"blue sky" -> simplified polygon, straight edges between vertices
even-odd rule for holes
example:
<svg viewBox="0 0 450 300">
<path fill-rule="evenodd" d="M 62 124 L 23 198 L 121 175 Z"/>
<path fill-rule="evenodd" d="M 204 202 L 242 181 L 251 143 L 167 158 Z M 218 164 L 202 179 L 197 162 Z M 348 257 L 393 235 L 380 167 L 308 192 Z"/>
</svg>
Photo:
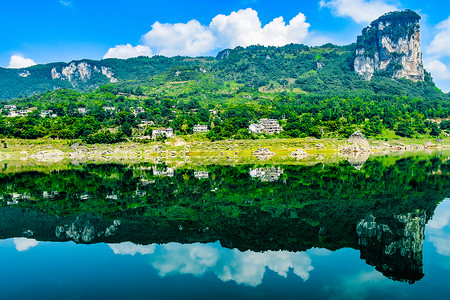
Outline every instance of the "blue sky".
<svg viewBox="0 0 450 300">
<path fill-rule="evenodd" d="M 201 0 L 182 1 L 178 0 L 156 1 L 134 0 L 121 1 L 101 0 L 4 0 L 1 5 L 0 32 L 0 67 L 20 67 L 37 63 L 46 63 L 58 61 L 69 61 L 83 58 L 98 59 L 109 57 L 125 58 L 140 55 L 214 55 L 223 48 L 249 45 L 254 43 L 277 46 L 292 42 L 303 43 L 309 45 L 318 45 L 328 42 L 339 44 L 348 44 L 355 41 L 362 29 L 384 12 L 397 9 L 411 8 L 422 15 L 422 48 L 425 66 L 432 74 L 439 87 L 446 91 L 450 91 L 450 2 L 434 0 L 425 1 L 411 0 L 322 0 L 304 1 L 280 0 L 276 1 L 256 0 L 209 1 Z"/>
</svg>

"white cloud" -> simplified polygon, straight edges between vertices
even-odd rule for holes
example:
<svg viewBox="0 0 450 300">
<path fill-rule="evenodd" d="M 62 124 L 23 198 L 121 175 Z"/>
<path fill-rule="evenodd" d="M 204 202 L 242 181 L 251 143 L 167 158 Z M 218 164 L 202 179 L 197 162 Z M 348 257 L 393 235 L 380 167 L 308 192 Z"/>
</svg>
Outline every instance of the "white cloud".
<svg viewBox="0 0 450 300">
<path fill-rule="evenodd" d="M 450 68 L 445 64 L 441 61 L 436 59 L 435 60 L 427 61 L 425 62 L 425 66 L 427 70 L 431 73 L 433 78 L 437 80 L 449 79 L 450 77 Z"/>
<path fill-rule="evenodd" d="M 109 247 L 113 250 L 114 254 L 125 255 L 132 255 L 132 256 L 138 253 L 142 255 L 144 255 L 153 254 L 155 250 L 156 246 L 154 245 L 137 245 L 130 242 L 122 242 L 124 243 L 116 244 L 108 244 Z"/>
<path fill-rule="evenodd" d="M 437 57 L 450 56 L 450 15 L 447 19 L 436 25 L 435 30 L 438 32 L 432 41 L 427 49 L 427 54 L 433 55 Z"/>
<path fill-rule="evenodd" d="M 126 59 L 134 57 L 143 56 L 152 56 L 152 52 L 150 48 L 147 46 L 143 46 L 139 45 L 135 47 L 134 47 L 129 44 L 125 44 L 127 45 L 118 45 L 113 48 L 110 48 L 103 58 L 105 59 L 108 58 L 113 58 Z"/>
<path fill-rule="evenodd" d="M 320 6 L 321 8 L 325 7 L 330 9 L 334 15 L 342 17 L 348 17 L 352 18 L 355 22 L 360 23 L 370 22 L 376 19 L 385 13 L 392 11 L 399 10 L 395 5 L 389 4 L 382 0 L 332 0 L 328 1 L 324 0 L 320 0 Z"/>
<path fill-rule="evenodd" d="M 59 0 L 59 3 L 65 6 L 70 6 L 72 4 L 71 1 L 69 1 Z"/>
<path fill-rule="evenodd" d="M 301 12 L 288 23 L 287 25 L 282 17 L 276 18 L 268 24 L 263 27 L 256 11 L 249 8 L 245 10 L 241 10 L 234 12 L 227 16 L 223 15 L 219 15 L 214 18 L 210 24 L 209 27 L 216 37 L 218 42 L 216 47 L 231 48 L 238 46 L 248 46 L 257 44 L 267 46 L 282 46 L 291 43 L 299 43 L 305 40 L 308 34 L 308 29 L 310 24 L 306 23 L 306 17 Z"/>
<path fill-rule="evenodd" d="M 16 249 L 16 250 L 21 252 L 29 250 L 31 248 L 35 247 L 40 243 L 34 239 L 22 238 L 15 238 L 13 239 Z"/>
<path fill-rule="evenodd" d="M 208 53 L 215 48 L 215 38 L 209 28 L 200 24 L 197 20 L 192 20 L 187 23 L 167 24 L 162 24 L 158 22 L 154 23 L 151 30 L 143 36 L 144 42 L 158 54 L 168 56 L 184 55 L 191 56 L 203 55 Z"/>
<path fill-rule="evenodd" d="M 32 59 L 26 58 L 20 55 L 12 55 L 10 61 L 10 62 L 7 68 L 15 68 L 17 69 L 24 68 L 36 65 L 36 64 Z"/>
<path fill-rule="evenodd" d="M 129 45 L 121 45 L 109 50 L 105 57 L 115 57 L 119 58 L 132 57 L 127 53 L 135 53 L 138 47 L 147 47 L 145 55 L 152 53 L 167 56 L 174 56 L 178 55 L 193 56 L 211 55 L 216 51 L 225 48 L 233 48 L 237 46 L 263 45 L 266 46 L 282 46 L 291 43 L 299 43 L 304 42 L 308 35 L 308 30 L 310 25 L 306 22 L 306 16 L 300 13 L 286 24 L 283 17 L 276 18 L 263 27 L 256 11 L 250 8 L 233 12 L 229 15 L 224 15 L 220 14 L 213 18 L 209 25 L 203 25 L 196 20 L 192 20 L 186 23 L 177 23 L 175 24 L 155 22 L 151 27 L 150 31 L 143 35 L 142 40 L 145 46 L 138 46 L 134 48 Z M 120 55 L 116 53 L 126 53 Z"/>
</svg>

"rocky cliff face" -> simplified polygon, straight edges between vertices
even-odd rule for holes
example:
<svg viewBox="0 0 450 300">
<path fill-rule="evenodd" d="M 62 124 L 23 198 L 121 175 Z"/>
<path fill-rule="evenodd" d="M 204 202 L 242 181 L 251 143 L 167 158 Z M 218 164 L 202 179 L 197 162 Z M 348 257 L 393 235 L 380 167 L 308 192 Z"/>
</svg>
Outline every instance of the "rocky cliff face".
<svg viewBox="0 0 450 300">
<path fill-rule="evenodd" d="M 79 62 L 73 62 L 69 64 L 59 67 L 54 66 L 51 70 L 51 76 L 52 80 L 61 79 L 70 82 L 74 87 L 82 83 L 87 83 L 90 79 L 96 75 L 100 76 L 104 76 L 108 78 L 109 82 L 114 83 L 118 81 L 114 76 L 113 72 L 109 68 L 102 66 L 91 65 L 86 62 L 83 61 Z"/>
<path fill-rule="evenodd" d="M 367 27 L 363 31 L 357 40 L 356 57 L 354 63 L 354 69 L 367 80 L 371 79 L 375 73 L 391 76 L 393 79 L 406 78 L 415 81 L 424 81 L 424 70 L 422 60 L 422 54 L 420 48 L 420 26 L 419 24 L 420 16 L 411 10 L 404 10 L 406 11 L 392 12 L 384 15 L 374 21 Z"/>
</svg>

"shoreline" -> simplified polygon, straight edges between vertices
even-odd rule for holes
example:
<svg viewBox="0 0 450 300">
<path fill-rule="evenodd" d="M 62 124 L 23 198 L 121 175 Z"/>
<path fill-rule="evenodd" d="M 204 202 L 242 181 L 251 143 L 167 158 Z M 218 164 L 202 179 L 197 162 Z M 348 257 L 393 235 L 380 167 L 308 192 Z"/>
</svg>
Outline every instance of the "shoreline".
<svg viewBox="0 0 450 300">
<path fill-rule="evenodd" d="M 450 152 L 450 139 L 446 139 L 441 143 L 432 142 L 428 139 L 418 140 L 407 139 L 387 141 L 368 139 L 371 151 L 353 151 L 343 153 L 342 149 L 354 145 L 345 140 L 304 138 L 298 139 L 229 140 L 211 142 L 207 141 L 187 141 L 178 137 L 163 142 L 140 143 L 132 142 L 127 142 L 115 144 L 98 144 L 88 145 L 73 141 L 40 139 L 34 140 L 5 139 L 8 148 L 0 148 L 0 163 L 6 164 L 31 165 L 71 164 L 75 165 L 87 163 L 165 163 L 170 165 L 251 164 L 306 164 L 322 162 L 336 162 L 344 160 L 361 164 L 371 156 L 412 154 L 414 153 L 428 155 L 437 151 Z M 260 156 L 257 151 L 263 151 Z"/>
</svg>

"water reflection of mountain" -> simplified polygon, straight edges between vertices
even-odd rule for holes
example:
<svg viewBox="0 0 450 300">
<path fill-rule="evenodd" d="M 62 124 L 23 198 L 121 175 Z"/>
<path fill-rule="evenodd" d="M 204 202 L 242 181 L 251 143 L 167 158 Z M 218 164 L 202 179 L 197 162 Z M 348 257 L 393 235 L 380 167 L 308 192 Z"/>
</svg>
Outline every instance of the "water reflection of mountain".
<svg viewBox="0 0 450 300">
<path fill-rule="evenodd" d="M 228 167 L 224 166 L 213 166 L 201 171 L 209 176 L 200 176 L 193 170 L 180 168 L 170 172 L 171 176 L 161 176 L 165 172 L 165 167 L 108 165 L 84 165 L 73 170 L 45 173 L 1 174 L 0 191 L 2 207 L 0 211 L 0 238 L 25 237 L 48 241 L 75 241 L 79 243 L 95 243 L 100 242 L 117 243 L 128 241 L 138 244 L 212 242 L 219 240 L 223 246 L 243 250 L 263 251 L 274 250 L 303 251 L 316 246 L 332 250 L 348 247 L 360 250 L 362 258 L 389 277 L 398 280 L 413 282 L 422 278 L 422 247 L 425 223 L 432 216 L 437 204 L 449 194 L 449 163 L 440 158 L 427 159 L 413 158 L 390 161 L 387 157 L 366 161 L 361 171 L 346 163 L 329 165 L 268 167 L 258 171 L 277 170 L 277 180 L 263 180 L 262 176 L 251 177 L 250 171 L 258 169 L 251 166 Z"/>
</svg>

